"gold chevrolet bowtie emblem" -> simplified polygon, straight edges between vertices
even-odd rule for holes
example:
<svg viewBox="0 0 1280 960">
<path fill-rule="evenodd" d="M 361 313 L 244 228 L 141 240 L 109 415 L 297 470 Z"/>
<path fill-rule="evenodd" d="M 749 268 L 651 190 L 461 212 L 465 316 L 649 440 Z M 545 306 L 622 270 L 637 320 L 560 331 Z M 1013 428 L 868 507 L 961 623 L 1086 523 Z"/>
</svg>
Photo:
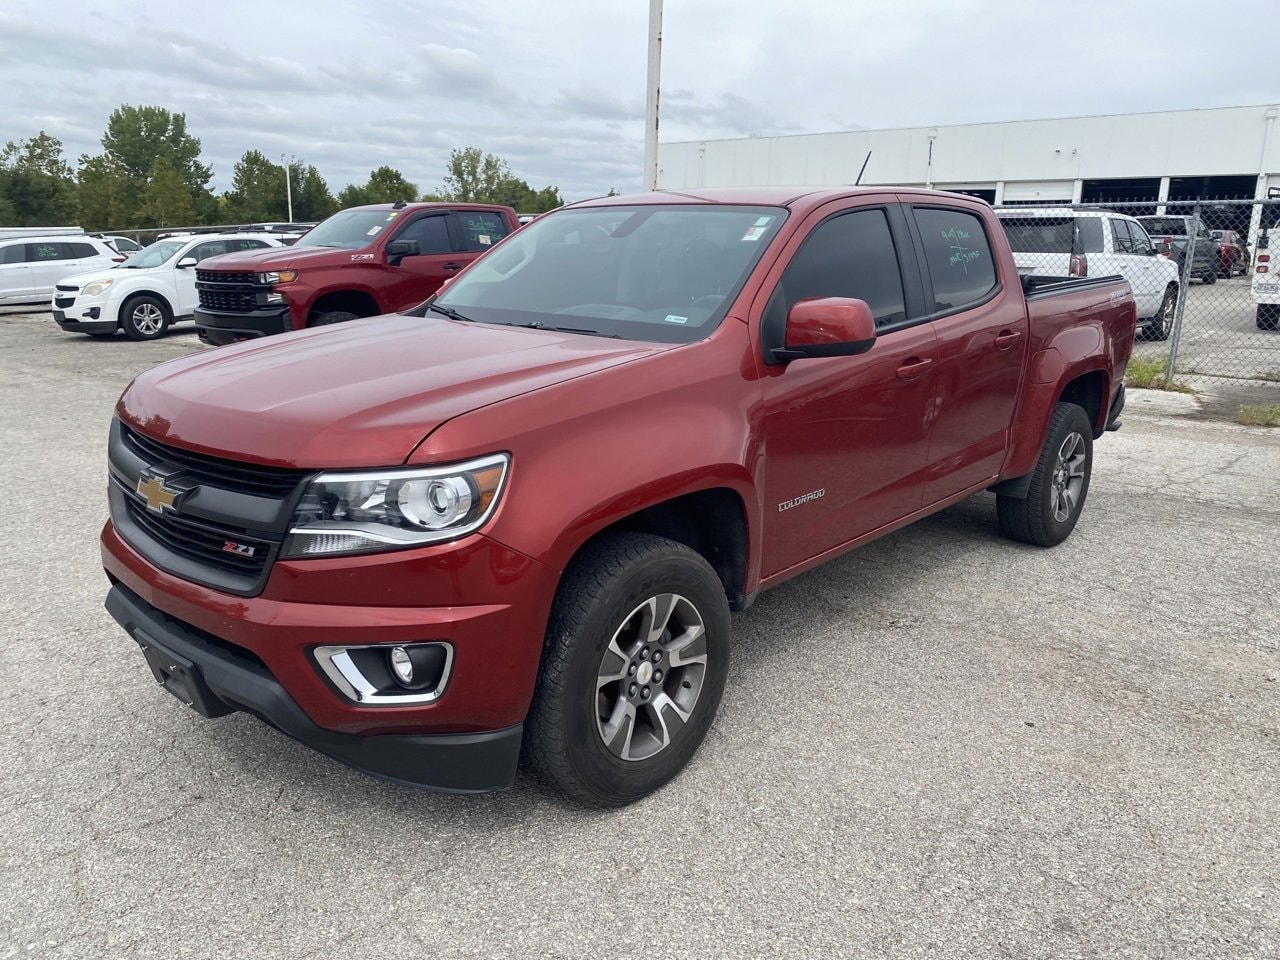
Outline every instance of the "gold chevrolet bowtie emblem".
<svg viewBox="0 0 1280 960">
<path fill-rule="evenodd" d="M 175 502 L 181 491 L 174 490 L 165 486 L 160 478 L 152 476 L 139 477 L 136 489 L 137 493 L 145 499 L 147 509 L 154 513 L 161 514 L 166 509 L 173 510 Z"/>
</svg>

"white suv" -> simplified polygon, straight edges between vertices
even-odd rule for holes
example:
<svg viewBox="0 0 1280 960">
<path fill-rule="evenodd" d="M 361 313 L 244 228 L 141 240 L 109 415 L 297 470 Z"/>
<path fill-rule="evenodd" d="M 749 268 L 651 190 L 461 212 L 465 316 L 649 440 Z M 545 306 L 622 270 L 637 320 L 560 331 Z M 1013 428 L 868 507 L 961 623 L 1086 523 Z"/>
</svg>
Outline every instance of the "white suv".
<svg viewBox="0 0 1280 960">
<path fill-rule="evenodd" d="M 52 310 L 54 319 L 64 331 L 111 337 L 119 327 L 133 340 L 149 340 L 162 336 L 173 322 L 190 318 L 197 300 L 194 266 L 208 257 L 281 245 L 277 238 L 263 234 L 212 234 L 178 237 L 158 241 L 136 253 L 116 270 L 81 273 L 61 279 L 53 292 Z"/>
<path fill-rule="evenodd" d="M 59 278 L 70 272 L 92 269 L 109 270 L 127 258 L 101 239 L 79 235 L 65 236 L 0 239 L 0 304 L 36 303 L 48 298 Z"/>
<path fill-rule="evenodd" d="M 1169 336 L 1176 312 L 1179 282 L 1178 265 L 1156 252 L 1144 227 L 1133 217 L 1105 210 L 1081 210 L 1068 207 L 1013 207 L 995 209 L 1010 242 L 1019 273 L 1064 276 L 1121 276 L 1130 283 L 1137 309 L 1139 329 L 1152 339 L 1165 340 Z"/>
</svg>

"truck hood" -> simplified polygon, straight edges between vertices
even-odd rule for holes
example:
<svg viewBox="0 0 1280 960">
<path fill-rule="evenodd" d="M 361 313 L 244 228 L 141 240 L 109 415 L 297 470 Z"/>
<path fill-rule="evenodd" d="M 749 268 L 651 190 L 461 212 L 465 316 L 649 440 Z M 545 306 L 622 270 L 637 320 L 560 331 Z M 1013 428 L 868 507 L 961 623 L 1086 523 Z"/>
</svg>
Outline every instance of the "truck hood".
<svg viewBox="0 0 1280 960">
<path fill-rule="evenodd" d="M 480 407 L 669 349 L 673 346 L 434 318 L 392 315 L 358 320 L 214 350 L 164 363 L 140 375 L 121 396 L 116 411 L 128 424 L 156 439 L 199 452 L 267 464 L 308 468 L 374 467 L 401 464 L 424 438 L 445 421 Z M 493 449 L 500 450 L 506 437 L 494 436 Z"/>
<path fill-rule="evenodd" d="M 272 247 L 221 255 L 207 260 L 201 264 L 201 269 L 222 270 L 240 272 L 262 272 L 293 268 L 321 267 L 351 263 L 353 254 L 369 251 L 329 247 L 294 246 Z"/>
</svg>

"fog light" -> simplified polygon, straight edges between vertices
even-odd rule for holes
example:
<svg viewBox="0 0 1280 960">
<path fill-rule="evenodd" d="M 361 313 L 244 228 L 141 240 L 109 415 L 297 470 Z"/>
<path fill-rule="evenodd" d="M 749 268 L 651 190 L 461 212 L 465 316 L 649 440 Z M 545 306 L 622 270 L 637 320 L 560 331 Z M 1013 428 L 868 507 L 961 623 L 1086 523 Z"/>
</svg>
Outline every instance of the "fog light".
<svg viewBox="0 0 1280 960">
<path fill-rule="evenodd" d="M 406 686 L 412 685 L 413 680 L 414 668 L 412 660 L 407 650 L 400 645 L 392 648 L 389 654 L 389 661 L 392 672 L 400 683 Z"/>
</svg>

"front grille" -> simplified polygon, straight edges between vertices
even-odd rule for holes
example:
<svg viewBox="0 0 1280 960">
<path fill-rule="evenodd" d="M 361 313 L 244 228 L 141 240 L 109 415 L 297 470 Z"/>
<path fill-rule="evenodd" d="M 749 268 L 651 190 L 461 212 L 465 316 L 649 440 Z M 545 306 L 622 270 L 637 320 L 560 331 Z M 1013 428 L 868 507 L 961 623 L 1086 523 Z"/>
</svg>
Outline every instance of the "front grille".
<svg viewBox="0 0 1280 960">
<path fill-rule="evenodd" d="M 257 275 L 249 272 L 227 272 L 203 270 L 197 269 L 196 278 L 198 282 L 237 285 L 257 286 Z"/>
<path fill-rule="evenodd" d="M 223 312 L 232 312 L 241 313 L 253 311 L 258 308 L 257 295 L 251 292 L 237 292 L 199 288 L 199 305 L 205 309 Z"/>
<path fill-rule="evenodd" d="M 257 465 L 205 455 L 158 442 L 121 423 L 121 431 L 125 446 L 152 466 L 161 463 L 178 466 L 194 484 L 206 485 L 251 494 L 281 498 L 289 495 L 310 471 Z"/>
<path fill-rule="evenodd" d="M 54 301 L 54 305 L 59 308 L 67 308 L 72 306 L 75 301 L 75 296 L 71 297 L 55 297 Z"/>
<path fill-rule="evenodd" d="M 133 492 L 126 491 L 125 506 L 130 520 L 149 536 L 177 554 L 224 571 L 256 579 L 263 572 L 270 557 L 272 544 L 268 541 L 248 537 L 239 530 L 203 521 L 199 522 L 169 514 L 156 514 L 149 511 Z M 226 550 L 228 544 L 244 545 L 253 549 L 253 555 L 247 556 Z"/>
<path fill-rule="evenodd" d="M 74 285 L 67 285 L 59 284 L 54 288 L 58 291 L 69 291 L 74 292 L 78 291 L 78 287 Z"/>
</svg>

